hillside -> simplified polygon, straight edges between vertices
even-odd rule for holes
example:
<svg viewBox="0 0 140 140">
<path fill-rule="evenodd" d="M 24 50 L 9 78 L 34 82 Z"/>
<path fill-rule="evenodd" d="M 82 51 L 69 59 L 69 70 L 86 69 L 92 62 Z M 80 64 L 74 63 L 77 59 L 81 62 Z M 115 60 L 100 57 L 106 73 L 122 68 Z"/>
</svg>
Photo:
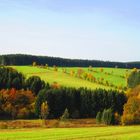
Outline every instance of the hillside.
<svg viewBox="0 0 140 140">
<path fill-rule="evenodd" d="M 58 67 L 58 70 L 56 71 L 55 72 L 53 67 L 51 67 L 48 69 L 41 68 L 37 67 L 27 66 L 11 66 L 15 69 L 20 72 L 21 72 L 27 77 L 33 76 L 33 75 L 41 77 L 41 79 L 49 83 L 57 83 L 62 86 L 71 87 L 75 87 L 77 88 L 82 87 L 86 87 L 90 89 L 100 88 L 107 89 L 113 88 L 111 89 L 118 88 L 125 88 L 127 84 L 126 81 L 126 75 L 130 73 L 129 72 L 130 70 L 123 69 L 109 68 L 103 68 L 101 71 L 101 68 L 93 68 L 93 71 L 89 71 L 88 68 L 69 67 L 61 68 L 63 67 Z M 92 75 L 96 80 L 96 82 L 92 82 L 89 80 L 84 79 L 84 74 L 86 73 Z M 78 70 L 81 70 L 83 72 L 83 76 L 79 77 L 72 75 L 71 72 L 73 72 L 76 74 Z M 108 85 L 106 84 L 107 82 L 108 84 Z M 65 70 L 66 72 L 63 71 Z"/>
</svg>

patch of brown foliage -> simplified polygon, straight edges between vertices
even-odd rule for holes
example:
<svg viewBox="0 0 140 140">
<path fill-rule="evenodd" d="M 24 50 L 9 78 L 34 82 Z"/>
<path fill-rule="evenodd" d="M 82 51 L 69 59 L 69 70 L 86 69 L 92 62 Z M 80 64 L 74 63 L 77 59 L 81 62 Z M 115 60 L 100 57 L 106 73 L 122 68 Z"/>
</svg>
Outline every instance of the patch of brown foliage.
<svg viewBox="0 0 140 140">
<path fill-rule="evenodd" d="M 55 120 L 57 119 L 53 120 L 46 120 L 46 128 L 72 128 L 87 127 L 96 127 L 101 126 L 103 125 L 96 124 L 96 120 L 94 119 L 73 119 L 66 121 Z M 38 128 L 42 127 L 42 120 L 16 120 L 12 121 L 0 121 L 0 129 L 10 129 L 14 128 L 12 129 L 19 128 L 17 129 L 22 128 Z"/>
</svg>

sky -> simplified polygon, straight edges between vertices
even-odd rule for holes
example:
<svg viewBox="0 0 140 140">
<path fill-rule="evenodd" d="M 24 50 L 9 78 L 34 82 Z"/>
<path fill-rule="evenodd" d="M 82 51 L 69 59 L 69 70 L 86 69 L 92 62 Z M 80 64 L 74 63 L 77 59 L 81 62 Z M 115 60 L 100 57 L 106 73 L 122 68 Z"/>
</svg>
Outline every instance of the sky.
<svg viewBox="0 0 140 140">
<path fill-rule="evenodd" d="M 140 61 L 140 0 L 0 0 L 0 54 L 27 54 L 49 56 L 68 58 L 77 59 L 91 59 L 95 60 L 116 61 L 120 61 L 124 62 L 131 61 Z"/>
</svg>

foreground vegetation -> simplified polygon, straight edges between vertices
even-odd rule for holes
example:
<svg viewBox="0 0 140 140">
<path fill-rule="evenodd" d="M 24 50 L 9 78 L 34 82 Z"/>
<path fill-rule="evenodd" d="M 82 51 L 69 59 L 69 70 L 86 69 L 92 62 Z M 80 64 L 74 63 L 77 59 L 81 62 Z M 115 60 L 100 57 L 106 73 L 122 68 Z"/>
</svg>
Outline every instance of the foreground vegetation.
<svg viewBox="0 0 140 140">
<path fill-rule="evenodd" d="M 65 120 L 55 119 L 47 119 L 46 122 L 45 126 L 44 123 L 41 119 L 29 120 L 19 120 L 21 119 L 15 120 L 0 120 L 0 129 L 14 129 L 31 128 L 43 128 L 41 127 L 50 128 L 72 128 L 89 127 L 106 126 L 104 125 L 100 125 L 96 123 L 96 119 L 90 118 L 92 119 L 87 118 L 89 119 L 71 119 L 64 121 Z"/>
<path fill-rule="evenodd" d="M 14 129 L 0 130 L 0 140 L 40 140 L 72 140 L 70 139 L 79 140 L 83 139 L 86 140 L 126 140 L 139 140 L 140 138 L 140 133 L 139 135 L 140 130 L 140 126 L 134 126 L 124 127 L 120 126 L 114 127 L 115 126 L 112 126 L 108 127 L 100 127 L 82 128 L 55 128 L 51 129 L 39 128 L 21 129 Z"/>
</svg>

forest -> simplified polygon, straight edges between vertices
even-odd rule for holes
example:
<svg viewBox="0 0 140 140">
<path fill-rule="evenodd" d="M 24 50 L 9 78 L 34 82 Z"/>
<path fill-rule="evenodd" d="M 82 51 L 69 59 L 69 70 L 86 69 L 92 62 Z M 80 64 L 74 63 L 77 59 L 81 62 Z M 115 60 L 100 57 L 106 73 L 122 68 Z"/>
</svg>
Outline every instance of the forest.
<svg viewBox="0 0 140 140">
<path fill-rule="evenodd" d="M 28 55 L 18 54 L 14 54 L 9 55 L 0 55 L 0 65 L 31 65 L 33 61 L 43 65 L 48 64 L 49 66 L 58 65 L 56 66 L 71 67 L 87 67 L 91 65 L 91 66 L 96 67 L 111 67 L 116 68 L 114 67 L 121 68 L 140 68 L 140 62 L 125 62 L 127 63 L 120 62 L 116 62 L 93 60 L 89 60 L 71 59 L 67 59 L 55 57 L 41 56 Z"/>
</svg>

